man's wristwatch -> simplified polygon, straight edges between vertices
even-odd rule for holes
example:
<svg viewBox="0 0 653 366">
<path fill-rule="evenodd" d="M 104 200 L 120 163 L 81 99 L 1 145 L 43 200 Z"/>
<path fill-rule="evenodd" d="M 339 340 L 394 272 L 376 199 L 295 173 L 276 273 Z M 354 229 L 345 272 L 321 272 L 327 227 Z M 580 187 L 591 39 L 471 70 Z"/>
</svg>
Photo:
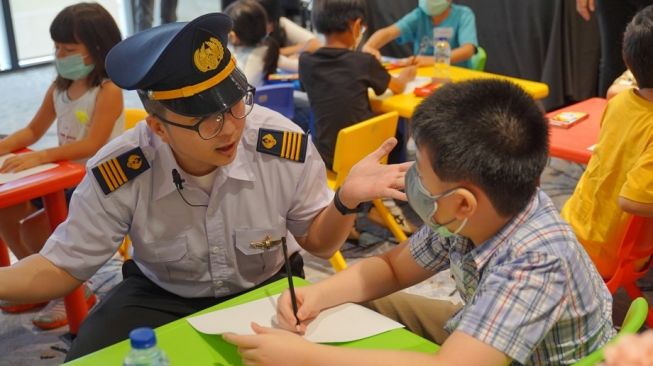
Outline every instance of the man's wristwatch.
<svg viewBox="0 0 653 366">
<path fill-rule="evenodd" d="M 343 215 L 346 215 L 359 212 L 363 210 L 363 205 L 362 203 L 358 204 L 355 208 L 351 209 L 345 206 L 340 199 L 339 195 L 340 189 L 341 188 L 338 188 L 335 193 L 334 198 L 334 204 L 339 213 Z"/>
</svg>

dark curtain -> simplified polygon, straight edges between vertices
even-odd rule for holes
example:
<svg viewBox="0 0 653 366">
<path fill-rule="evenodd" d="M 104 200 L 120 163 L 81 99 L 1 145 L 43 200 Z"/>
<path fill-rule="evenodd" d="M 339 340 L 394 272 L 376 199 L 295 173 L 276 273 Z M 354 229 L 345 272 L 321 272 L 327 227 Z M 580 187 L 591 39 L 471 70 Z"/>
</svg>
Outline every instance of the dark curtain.
<svg viewBox="0 0 653 366">
<path fill-rule="evenodd" d="M 549 95 L 543 102 L 545 109 L 551 110 L 568 103 L 585 99 L 596 95 L 600 50 L 597 25 L 595 15 L 590 22 L 585 22 L 575 11 L 575 0 L 455 0 L 456 3 L 468 6 L 475 12 L 479 43 L 486 51 L 488 55 L 486 71 L 516 77 L 545 82 L 549 87 Z M 417 6 L 417 1 L 376 0 L 368 0 L 368 27 L 371 32 L 393 23 L 405 14 Z M 383 54 L 398 57 L 410 55 L 410 48 L 399 47 L 395 44 L 381 50 Z"/>
</svg>

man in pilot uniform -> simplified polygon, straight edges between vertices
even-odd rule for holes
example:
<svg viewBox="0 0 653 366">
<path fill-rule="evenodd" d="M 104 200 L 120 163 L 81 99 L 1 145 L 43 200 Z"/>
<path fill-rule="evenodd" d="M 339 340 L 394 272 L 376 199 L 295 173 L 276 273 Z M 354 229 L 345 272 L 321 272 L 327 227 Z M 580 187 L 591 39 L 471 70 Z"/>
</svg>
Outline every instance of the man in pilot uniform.
<svg viewBox="0 0 653 366">
<path fill-rule="evenodd" d="M 116 251 L 127 234 L 133 243 L 133 259 L 123 264 L 123 280 L 91 312 L 81 327 L 66 360 L 71 360 L 127 338 L 130 330 L 140 326 L 156 327 L 198 311 L 283 276 L 284 257 L 278 245 L 281 237 L 287 237 L 294 275 L 304 275 L 299 245 L 316 256 L 328 258 L 342 245 L 353 224 L 356 208 L 362 202 L 382 196 L 401 198 L 406 165 L 388 166 L 378 164 L 379 159 L 390 151 L 396 141 L 390 140 L 356 166 L 340 190 L 334 195 L 326 185 L 324 164 L 312 143 L 299 127 L 277 113 L 253 104 L 254 89 L 248 85 L 226 46 L 232 23 L 225 14 L 207 14 L 187 23 L 171 23 L 139 33 L 116 45 L 106 58 L 107 70 L 113 82 L 125 89 L 136 89 L 149 115 L 144 122 L 109 143 L 87 162 L 87 175 L 75 191 L 67 220 L 54 231 L 41 252 L 0 271 L 0 299 L 31 302 L 63 296 L 91 277 Z"/>
</svg>

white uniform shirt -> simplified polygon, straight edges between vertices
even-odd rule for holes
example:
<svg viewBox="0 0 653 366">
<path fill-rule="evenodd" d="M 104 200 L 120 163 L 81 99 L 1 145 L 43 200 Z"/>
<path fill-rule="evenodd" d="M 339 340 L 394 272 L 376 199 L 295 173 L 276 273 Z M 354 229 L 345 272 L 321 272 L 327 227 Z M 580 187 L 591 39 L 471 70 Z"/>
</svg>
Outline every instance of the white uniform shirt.
<svg viewBox="0 0 653 366">
<path fill-rule="evenodd" d="M 252 249 L 249 243 L 262 240 L 268 235 L 275 240 L 286 234 L 290 252 L 298 251 L 298 246 L 293 236 L 305 236 L 315 216 L 332 201 L 333 194 L 326 184 L 325 166 L 311 141 L 308 146 L 304 164 L 255 151 L 259 128 L 301 132 L 300 128 L 277 113 L 256 105 L 248 117 L 235 159 L 231 164 L 218 168 L 210 197 L 193 183 L 177 164 L 168 145 L 163 142 L 143 123 L 115 139 L 98 152 L 88 163 L 86 176 L 73 195 L 67 220 L 58 227 L 42 249 L 41 254 L 79 280 L 87 280 L 114 254 L 127 233 L 131 238 L 134 251 L 133 259 L 146 276 L 164 289 L 184 297 L 224 296 L 246 290 L 266 280 L 283 267 L 283 255 L 279 245 L 268 251 Z M 149 163 L 150 168 L 106 196 L 91 172 L 92 167 L 139 146 Z M 191 204 L 208 204 L 209 207 L 192 207 L 183 202 L 175 188 L 170 172 L 176 168 L 186 181 L 182 193 Z"/>
</svg>

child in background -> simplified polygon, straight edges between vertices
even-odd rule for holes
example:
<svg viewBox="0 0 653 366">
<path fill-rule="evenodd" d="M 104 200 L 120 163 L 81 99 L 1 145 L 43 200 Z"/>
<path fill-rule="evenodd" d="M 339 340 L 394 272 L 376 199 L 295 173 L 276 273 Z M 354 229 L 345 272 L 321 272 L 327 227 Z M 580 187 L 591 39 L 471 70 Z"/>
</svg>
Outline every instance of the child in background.
<svg viewBox="0 0 653 366">
<path fill-rule="evenodd" d="M 409 81 L 415 78 L 416 66 L 405 67 L 397 77 L 392 77 L 374 57 L 368 54 L 354 50 L 357 46 L 364 31 L 366 12 L 365 0 L 316 0 L 313 4 L 313 23 L 318 31 L 326 36 L 326 44 L 310 55 L 306 53 L 300 56 L 300 67 L 299 74 L 300 80 L 307 93 L 315 118 L 315 139 L 318 150 L 328 168 L 331 169 L 337 136 L 340 130 L 369 118 L 373 116 L 368 97 L 368 88 L 372 88 L 377 95 L 383 94 L 388 87 L 395 94 L 402 92 Z"/>
<path fill-rule="evenodd" d="M 282 8 L 280 0 L 258 0 L 261 5 L 265 8 L 268 18 L 268 31 L 271 37 L 276 40 L 281 48 L 278 67 L 285 71 L 294 72 L 298 72 L 298 58 L 300 54 L 305 52 L 312 53 L 322 45 L 315 34 L 300 26 L 289 19 L 281 16 Z"/>
<path fill-rule="evenodd" d="M 121 40 L 121 34 L 112 16 L 100 4 L 81 3 L 64 8 L 56 17 L 50 27 L 50 35 L 55 44 L 55 64 L 58 76 L 48 90 L 37 113 L 26 127 L 0 140 L 0 156 L 29 146 L 41 138 L 56 119 L 59 146 L 43 150 L 20 154 L 6 159 L 0 169 L 0 173 L 17 172 L 42 164 L 64 160 L 72 160 L 83 163 L 92 156 L 108 141 L 122 132 L 124 121 L 122 91 L 108 79 L 104 63 L 105 58 L 110 49 Z M 19 260 L 39 251 L 49 235 L 49 228 L 41 199 L 0 209 L 0 236 Z M 34 324 L 44 330 L 66 325 L 67 321 L 62 300 L 55 300 L 34 319 Z M 42 304 L 21 304 L 3 303 L 0 308 L 9 312 L 24 311 Z M 87 303 L 96 300 L 87 288 Z M 66 193 L 68 201 L 73 190 Z"/>
<path fill-rule="evenodd" d="M 229 34 L 229 41 L 233 46 L 234 55 L 240 68 L 245 75 L 249 83 L 255 87 L 262 86 L 268 75 L 276 72 L 279 55 L 279 46 L 273 38 L 268 36 L 267 24 L 268 20 L 265 10 L 256 0 L 238 0 L 227 7 L 224 11 L 233 21 L 233 29 Z"/>
<path fill-rule="evenodd" d="M 451 65 L 471 68 L 470 58 L 475 54 L 478 44 L 474 13 L 469 7 L 453 4 L 448 0 L 419 0 L 419 6 L 394 24 L 376 31 L 368 40 L 363 47 L 363 51 L 373 54 L 379 59 L 381 58 L 379 50 L 388 43 L 394 40 L 400 43 L 413 42 L 413 53 L 417 58 L 418 64 L 422 66 L 434 64 L 434 32 L 438 33 L 438 37 L 447 37 L 451 48 Z"/>
<path fill-rule="evenodd" d="M 618 247 L 629 219 L 634 215 L 653 217 L 653 5 L 639 11 L 627 26 L 624 34 L 622 51 L 625 63 L 634 76 L 639 87 L 622 92 L 610 99 L 602 117 L 599 139 L 592 156 L 572 195 L 563 208 L 561 214 L 570 224 L 604 278 L 610 278 L 616 269 Z"/>
<path fill-rule="evenodd" d="M 425 280 L 449 267 L 464 305 L 454 316 L 447 320 L 440 315 L 449 308 L 444 301 L 430 300 L 420 309 L 407 302 L 397 313 L 408 316 L 423 315 L 422 329 L 444 335 L 436 341 L 442 345 L 436 354 L 382 350 L 362 350 L 314 344 L 290 332 L 253 325 L 256 335 L 223 334 L 225 340 L 238 346 L 245 361 L 256 360 L 256 365 L 394 365 L 469 365 L 504 366 L 509 364 L 532 365 L 570 365 L 607 343 L 615 334 L 611 320 L 611 296 L 587 254 L 576 240 L 571 229 L 560 217 L 549 197 L 538 188 L 539 178 L 548 158 L 548 123 L 533 100 L 519 87 L 508 82 L 488 79 L 446 85 L 423 101 L 413 115 L 412 130 L 417 146 L 417 160 L 406 174 L 406 192 L 409 203 L 427 225 L 388 253 L 363 260 L 327 279 L 310 286 L 296 288 L 298 326 L 294 317 L 289 292 L 285 291 L 278 300 L 277 320 L 283 328 L 302 332 L 321 311 L 346 302 L 364 302 L 387 295 Z M 380 301 L 393 303 L 392 296 Z"/>
</svg>

